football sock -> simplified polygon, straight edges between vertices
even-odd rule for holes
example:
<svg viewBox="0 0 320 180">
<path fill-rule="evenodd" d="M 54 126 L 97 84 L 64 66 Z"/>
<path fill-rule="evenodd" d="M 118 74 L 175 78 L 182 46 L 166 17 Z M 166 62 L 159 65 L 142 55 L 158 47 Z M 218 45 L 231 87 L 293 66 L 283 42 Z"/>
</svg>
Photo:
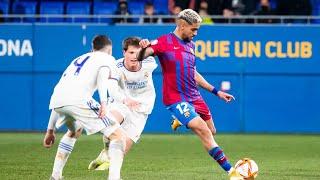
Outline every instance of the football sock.
<svg viewBox="0 0 320 180">
<path fill-rule="evenodd" d="M 110 142 L 109 138 L 108 138 L 104 136 L 103 135 L 103 139 L 104 147 L 107 151 L 108 150 L 110 143 Z"/>
<path fill-rule="evenodd" d="M 122 166 L 124 154 L 125 148 L 125 142 L 121 140 L 112 140 L 110 141 L 109 152 L 110 161 L 109 174 L 109 180 L 120 180 L 120 171 Z"/>
<path fill-rule="evenodd" d="M 104 136 L 103 137 L 104 149 L 102 150 L 97 158 L 97 160 L 104 162 L 108 161 L 109 160 L 108 151 L 110 143 L 110 140 Z"/>
<path fill-rule="evenodd" d="M 65 134 L 60 141 L 56 155 L 53 168 L 52 177 L 59 179 L 62 177 L 62 172 L 65 165 L 69 156 L 69 155 L 72 151 L 74 145 L 77 139 L 75 138 L 71 138 L 69 137 Z"/>
<path fill-rule="evenodd" d="M 215 147 L 210 150 L 209 149 L 209 154 L 213 159 L 217 161 L 217 162 L 224 170 L 228 172 L 230 171 L 232 167 L 227 158 L 223 152 L 223 150 L 219 147 Z"/>
</svg>

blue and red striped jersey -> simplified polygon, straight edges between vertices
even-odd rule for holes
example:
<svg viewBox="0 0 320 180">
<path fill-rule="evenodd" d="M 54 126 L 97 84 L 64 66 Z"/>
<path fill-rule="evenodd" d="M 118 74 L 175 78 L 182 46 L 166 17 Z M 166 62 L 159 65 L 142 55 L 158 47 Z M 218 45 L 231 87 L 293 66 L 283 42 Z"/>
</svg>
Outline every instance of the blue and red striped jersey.
<svg viewBox="0 0 320 180">
<path fill-rule="evenodd" d="M 151 42 L 151 47 L 154 51 L 154 55 L 158 56 L 162 68 L 163 80 L 163 101 L 165 105 L 170 105 L 180 101 L 185 101 L 190 102 L 201 98 L 195 79 L 194 80 L 196 66 L 195 59 L 195 44 L 191 41 L 184 41 L 179 38 L 173 33 L 170 33 L 159 37 L 158 39 Z"/>
</svg>

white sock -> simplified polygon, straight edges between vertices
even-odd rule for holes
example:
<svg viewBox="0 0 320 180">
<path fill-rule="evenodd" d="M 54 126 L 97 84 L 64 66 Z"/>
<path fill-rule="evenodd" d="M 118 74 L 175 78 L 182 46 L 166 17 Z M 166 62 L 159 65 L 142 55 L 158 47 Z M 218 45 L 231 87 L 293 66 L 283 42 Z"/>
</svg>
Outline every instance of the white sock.
<svg viewBox="0 0 320 180">
<path fill-rule="evenodd" d="M 104 136 L 103 135 L 103 139 L 104 147 L 107 151 L 108 150 L 110 143 L 110 139 Z"/>
<path fill-rule="evenodd" d="M 108 150 L 107 149 L 103 149 L 100 153 L 98 157 L 97 156 L 97 160 L 101 161 L 102 162 L 108 162 L 109 160 Z"/>
<path fill-rule="evenodd" d="M 111 180 L 120 180 L 120 173 L 123 161 L 124 154 L 125 148 L 125 142 L 121 140 L 112 140 L 110 141 L 109 152 L 110 164 L 109 171 L 109 175 L 108 179 Z"/>
<path fill-rule="evenodd" d="M 75 138 L 71 138 L 69 137 L 65 134 L 60 141 L 55 159 L 54 164 L 52 175 L 53 178 L 60 179 L 62 176 L 62 172 L 65 165 L 69 156 L 69 155 L 72 151 L 74 145 L 77 139 Z"/>
<path fill-rule="evenodd" d="M 109 157 L 108 152 L 110 141 L 107 137 L 103 136 L 104 149 L 102 150 L 96 159 L 96 160 L 104 162 L 108 162 L 109 161 Z"/>
</svg>

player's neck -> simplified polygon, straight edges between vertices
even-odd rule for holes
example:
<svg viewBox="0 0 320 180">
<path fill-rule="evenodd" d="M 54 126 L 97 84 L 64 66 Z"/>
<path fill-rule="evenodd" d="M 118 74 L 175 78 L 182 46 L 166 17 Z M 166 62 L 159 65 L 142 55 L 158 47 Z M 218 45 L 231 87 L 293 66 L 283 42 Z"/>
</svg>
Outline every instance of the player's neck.
<svg viewBox="0 0 320 180">
<path fill-rule="evenodd" d="M 183 40 L 182 37 L 182 32 L 181 34 L 178 30 L 178 28 L 176 28 L 173 33 L 180 39 Z"/>
<path fill-rule="evenodd" d="M 129 71 L 131 71 L 135 72 L 140 70 L 141 68 L 141 63 L 139 63 L 136 65 L 130 66 L 127 64 L 126 63 L 124 60 L 124 67 Z"/>
</svg>

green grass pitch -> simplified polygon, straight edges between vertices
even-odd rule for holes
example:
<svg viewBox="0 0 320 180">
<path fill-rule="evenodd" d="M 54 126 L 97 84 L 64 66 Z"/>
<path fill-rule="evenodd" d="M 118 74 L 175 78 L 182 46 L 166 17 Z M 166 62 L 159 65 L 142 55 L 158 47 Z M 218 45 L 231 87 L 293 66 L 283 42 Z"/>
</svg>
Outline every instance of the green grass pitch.
<svg viewBox="0 0 320 180">
<path fill-rule="evenodd" d="M 218 166 L 216 162 L 212 161 L 201 146 L 199 141 L 196 136 L 192 135 L 172 134 L 167 135 L 149 134 L 144 134 L 139 143 L 134 146 L 131 152 L 126 156 L 122 171 L 122 178 L 125 180 L 222 180 L 228 178 L 222 169 Z M 307 180 L 311 179 L 320 180 L 320 135 L 265 135 L 217 134 L 216 139 L 227 155 L 232 163 L 244 157 L 249 157 L 255 160 L 259 167 L 259 171 L 258 180 Z M 54 147 L 50 149 L 46 149 L 41 146 L 43 134 L 37 133 L 0 133 L 0 179 L 5 180 L 10 179 L 14 180 L 19 179 L 24 180 L 49 179 L 58 142 L 61 135 L 60 133 Z M 77 142 L 66 166 L 64 172 L 64 176 L 66 180 L 77 180 L 106 179 L 107 172 L 95 171 L 88 171 L 87 167 L 90 161 L 94 159 L 103 146 L 102 139 L 100 135 L 87 136 L 83 135 Z"/>
</svg>

